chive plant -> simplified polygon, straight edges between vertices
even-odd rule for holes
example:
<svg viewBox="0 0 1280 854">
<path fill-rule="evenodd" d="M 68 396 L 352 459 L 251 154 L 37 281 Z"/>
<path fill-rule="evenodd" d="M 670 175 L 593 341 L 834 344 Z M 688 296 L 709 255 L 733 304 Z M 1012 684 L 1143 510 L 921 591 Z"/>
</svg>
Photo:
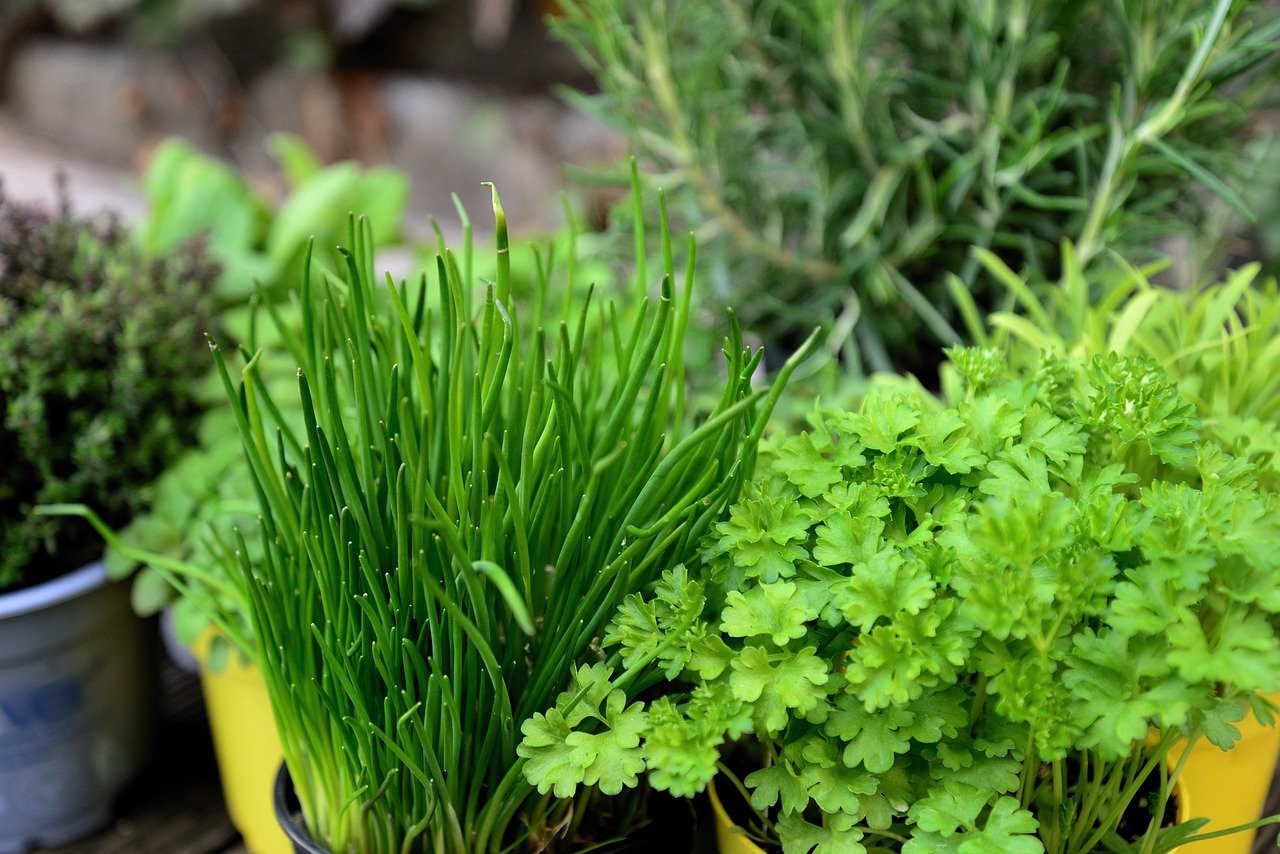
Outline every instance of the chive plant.
<svg viewBox="0 0 1280 854">
<path fill-rule="evenodd" d="M 432 277 L 415 286 L 375 280 L 369 226 L 354 222 L 342 274 L 303 273 L 300 335 L 281 328 L 298 366 L 297 392 L 305 426 L 300 433 L 265 426 L 285 424 L 256 360 L 249 357 L 238 383 L 214 347 L 260 499 L 263 558 L 254 565 L 242 557 L 238 575 L 290 772 L 308 830 L 334 852 L 489 852 L 552 847 L 581 819 L 581 806 L 540 797 L 526 781 L 516 752 L 522 722 L 553 705 L 580 664 L 600 662 L 597 637 L 622 600 L 689 556 L 750 478 L 766 419 L 804 347 L 770 390 L 754 390 L 750 380 L 763 354 L 744 348 L 735 321 L 725 347 L 727 376 L 717 405 L 695 426 L 684 427 L 682 339 L 691 305 L 692 264 L 678 289 L 669 259 L 657 294 L 622 308 L 566 298 L 559 318 L 548 318 L 550 276 L 542 272 L 526 318 L 510 298 L 509 243 L 496 191 L 496 281 L 472 289 L 470 246 L 460 256 L 442 248 Z"/>
</svg>

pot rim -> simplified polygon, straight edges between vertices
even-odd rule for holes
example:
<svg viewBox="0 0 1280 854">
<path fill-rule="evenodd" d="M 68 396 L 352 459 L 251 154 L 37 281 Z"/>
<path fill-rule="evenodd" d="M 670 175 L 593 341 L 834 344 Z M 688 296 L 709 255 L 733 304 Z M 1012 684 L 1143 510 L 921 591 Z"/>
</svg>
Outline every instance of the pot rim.
<svg viewBox="0 0 1280 854">
<path fill-rule="evenodd" d="M 6 593 L 0 593 L 0 620 L 17 617 L 52 608 L 85 595 L 110 583 L 103 560 L 97 560 L 78 569 L 37 585 Z"/>
<path fill-rule="evenodd" d="M 296 854 L 329 854 L 328 850 L 324 848 L 311 838 L 304 827 L 295 819 L 288 803 L 293 793 L 293 787 L 287 764 L 282 762 L 276 776 L 273 788 L 273 805 L 276 818 L 282 830 L 292 844 Z"/>
</svg>

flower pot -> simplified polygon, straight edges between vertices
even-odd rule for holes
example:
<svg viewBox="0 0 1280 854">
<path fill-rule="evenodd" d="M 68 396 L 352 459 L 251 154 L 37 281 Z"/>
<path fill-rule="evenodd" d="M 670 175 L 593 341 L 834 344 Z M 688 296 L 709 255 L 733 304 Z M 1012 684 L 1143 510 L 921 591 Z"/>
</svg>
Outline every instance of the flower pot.
<svg viewBox="0 0 1280 854">
<path fill-rule="evenodd" d="M 275 817 L 294 854 L 330 854 L 328 850 L 311 839 L 299 818 L 300 814 L 287 766 L 282 762 L 279 766 L 275 778 L 272 803 Z"/>
<path fill-rule="evenodd" d="M 718 797 L 714 782 L 706 787 L 713 810 L 717 844 L 721 854 L 765 854 L 764 850 L 735 829 L 735 824 Z M 1183 822 L 1192 817 L 1190 805 L 1194 797 L 1186 784 L 1184 775 L 1175 785 L 1178 821 Z M 1181 846 L 1172 850 L 1169 854 L 1186 854 L 1189 846 Z M 1199 854 L 1202 850 L 1208 854 L 1209 850 L 1194 846 L 1195 851 Z M 1206 845 L 1211 843 L 1200 843 Z"/>
<path fill-rule="evenodd" d="M 211 629 L 195 644 L 194 651 L 200 663 L 200 676 L 226 805 L 232 822 L 253 854 L 287 854 L 292 848 L 276 819 L 271 795 L 273 782 L 282 762 L 282 750 L 263 677 L 256 667 L 233 653 L 217 673 L 208 668 L 208 654 L 215 632 Z"/>
<path fill-rule="evenodd" d="M 114 799 L 147 760 L 154 729 L 153 661 L 144 623 L 131 611 L 127 583 L 109 581 L 102 563 L 95 563 L 49 582 L 0 596 L 0 854 L 23 852 L 36 845 L 56 846 L 87 835 L 108 822 Z"/>
<path fill-rule="evenodd" d="M 1196 804 L 1198 816 L 1208 818 L 1210 822 L 1199 832 L 1209 832 L 1247 823 L 1260 818 L 1269 788 L 1280 757 L 1280 726 L 1264 727 L 1250 716 L 1236 725 L 1241 732 L 1241 739 L 1230 751 L 1223 751 L 1201 739 L 1192 748 L 1181 775 L 1191 798 Z M 1254 833 L 1240 833 L 1186 846 L 1182 850 L 1188 854 L 1248 854 L 1253 845 Z M 1171 754 L 1173 762 L 1183 754 L 1176 744 Z M 1280 692 L 1269 696 L 1273 702 L 1280 702 Z"/>
<path fill-rule="evenodd" d="M 717 845 L 721 854 L 764 854 L 764 850 L 741 833 L 735 830 L 736 826 L 718 797 L 714 781 L 707 786 L 707 792 L 713 809 Z"/>
<path fill-rule="evenodd" d="M 597 846 L 588 849 L 599 854 L 639 854 L 674 846 L 676 850 L 689 850 L 694 836 L 693 816 L 691 810 L 685 809 L 653 816 L 654 820 L 648 826 L 628 835 L 626 840 L 601 847 Z M 330 854 L 329 850 L 312 840 L 301 821 L 300 810 L 286 764 L 281 763 L 275 778 L 273 804 L 276 820 L 290 844 L 293 854 Z M 738 851 L 759 851 L 754 847 Z M 678 801 L 687 805 L 687 802 L 672 799 L 673 804 Z"/>
</svg>

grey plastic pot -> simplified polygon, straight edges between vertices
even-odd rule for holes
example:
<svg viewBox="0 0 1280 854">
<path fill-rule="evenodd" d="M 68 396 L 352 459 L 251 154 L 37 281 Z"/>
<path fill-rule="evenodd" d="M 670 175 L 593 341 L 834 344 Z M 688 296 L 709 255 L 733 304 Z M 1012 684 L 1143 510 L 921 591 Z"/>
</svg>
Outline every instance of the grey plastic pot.
<svg viewBox="0 0 1280 854">
<path fill-rule="evenodd" d="M 56 846 L 89 834 L 109 821 L 114 799 L 148 758 L 154 727 L 152 662 L 144 624 L 131 610 L 127 584 L 109 581 L 102 563 L 95 563 L 46 583 L 0 596 L 0 854 L 18 854 L 38 845 Z"/>
</svg>

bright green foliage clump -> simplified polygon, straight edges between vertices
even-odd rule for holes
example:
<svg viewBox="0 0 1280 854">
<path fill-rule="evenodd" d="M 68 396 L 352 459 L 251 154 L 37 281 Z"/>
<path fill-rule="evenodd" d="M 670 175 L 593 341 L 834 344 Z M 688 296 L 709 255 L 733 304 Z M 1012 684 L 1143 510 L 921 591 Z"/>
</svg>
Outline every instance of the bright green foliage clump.
<svg viewBox="0 0 1280 854">
<path fill-rule="evenodd" d="M 1228 275 L 1224 281 L 1179 289 L 1158 287 L 1147 278 L 1159 268 L 1138 269 L 1120 262 L 1082 269 L 1076 251 L 1068 245 L 1063 252 L 1062 274 L 1056 283 L 1021 278 L 988 252 L 977 255 L 991 276 L 1007 290 L 1014 310 L 994 313 L 970 329 L 971 336 L 983 346 L 998 349 L 1016 366 L 1032 370 L 1044 349 L 1086 357 L 1111 351 L 1151 359 L 1158 363 L 1195 407 L 1208 436 L 1230 452 L 1256 466 L 1256 476 L 1265 490 L 1280 491 L 1280 290 L 1274 280 L 1258 280 L 1258 265 L 1249 265 Z"/>
<path fill-rule="evenodd" d="M 742 735 L 753 735 L 763 751 L 759 767 L 744 778 L 753 805 L 787 852 L 938 851 L 1069 852 L 1101 850 L 1149 777 L 1157 817 L 1170 796 L 1170 747 L 1178 737 L 1229 747 L 1244 713 L 1271 714 L 1256 694 L 1280 686 L 1280 644 L 1272 627 L 1280 608 L 1280 500 L 1259 488 L 1254 467 L 1207 440 L 1193 406 L 1152 362 L 1110 354 L 1086 360 L 1045 356 L 1029 372 L 1013 373 L 995 350 L 952 350 L 960 391 L 953 406 L 901 391 L 875 391 L 858 411 L 816 413 L 812 430 L 780 440 L 770 448 L 769 469 L 707 540 L 701 562 L 668 571 L 650 596 L 628 596 L 604 639 L 617 653 L 614 683 L 603 670 L 586 696 L 566 691 L 552 711 L 525 724 L 526 773 L 541 789 L 565 796 L 599 772 L 581 762 L 583 743 L 609 745 L 612 767 L 649 772 L 653 785 L 685 795 L 701 790 L 717 771 L 720 749 Z M 1156 820 L 1140 843 L 1162 851 L 1191 830 L 1163 831 Z M 689 686 L 643 705 L 626 699 L 663 680 Z"/>
<path fill-rule="evenodd" d="M 41 503 L 75 501 L 91 503 L 113 524 L 122 524 L 148 505 L 147 484 L 192 440 L 199 408 L 190 379 L 204 369 L 208 359 L 203 337 L 209 321 L 209 293 L 218 268 L 196 248 L 180 247 L 168 258 L 153 260 L 142 257 L 116 222 L 97 223 L 76 219 L 66 209 L 50 214 L 0 200 L 0 549 L 0 588 L 48 579 L 92 559 L 102 550 L 80 522 L 32 516 L 31 509 Z"/>
<path fill-rule="evenodd" d="M 1156 237 L 1196 226 L 1203 213 L 1197 181 L 1239 204 L 1226 182 L 1243 143 L 1239 134 L 1258 89 L 1241 80 L 1275 56 L 1275 27 L 1262 3 L 1147 0 L 875 0 L 571 0 L 556 27 L 593 71 L 601 91 L 578 100 L 624 133 L 695 223 L 709 222 L 730 270 L 722 296 L 743 311 L 744 324 L 784 341 L 818 322 L 833 326 L 837 345 L 852 331 L 866 360 L 876 369 L 933 367 L 919 340 L 958 341 L 951 291 L 984 288 L 967 253 L 973 244 L 996 251 L 1011 267 L 1052 269 L 1061 240 L 1080 240 L 1086 262 L 1105 247 L 1148 253 Z"/>
<path fill-rule="evenodd" d="M 250 360 L 238 389 L 223 371 L 261 504 L 261 561 L 242 556 L 236 583 L 243 595 L 256 648 L 307 827 L 333 852 L 491 852 L 571 844 L 589 810 L 569 802 L 547 802 L 525 779 L 516 752 L 521 723 L 552 704 L 581 664 L 589 675 L 600 631 L 627 594 L 645 588 L 664 568 L 688 559 L 752 473 L 758 440 L 781 385 L 769 394 L 750 385 L 762 353 L 746 351 L 736 333 L 726 344 L 727 376 L 719 402 L 695 429 L 683 428 L 682 336 L 690 308 L 689 281 L 677 292 L 668 266 L 658 299 L 631 308 L 568 302 L 562 319 L 511 302 L 506 226 L 497 199 L 497 282 L 475 290 L 469 254 L 440 253 L 431 287 L 377 284 L 368 229 L 356 229 L 342 275 L 319 277 L 308 264 L 300 288 L 301 332 L 281 331 L 295 363 L 303 429 L 289 429 L 257 360 Z M 606 744 L 581 746 L 601 791 L 615 794 L 631 778 Z"/>
</svg>

